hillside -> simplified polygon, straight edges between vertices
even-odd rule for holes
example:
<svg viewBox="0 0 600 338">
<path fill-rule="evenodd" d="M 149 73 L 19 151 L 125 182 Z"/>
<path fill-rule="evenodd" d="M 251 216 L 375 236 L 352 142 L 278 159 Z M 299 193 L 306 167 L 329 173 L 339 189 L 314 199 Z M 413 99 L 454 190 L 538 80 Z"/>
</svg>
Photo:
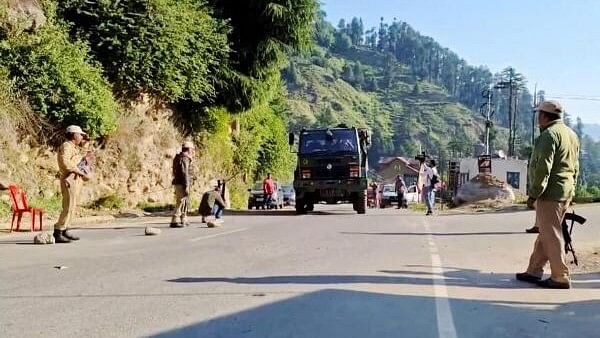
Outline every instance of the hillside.
<svg viewBox="0 0 600 338">
<path fill-rule="evenodd" d="M 373 134 L 373 148 L 371 152 L 371 162 L 376 163 L 379 157 L 396 155 L 413 156 L 421 150 L 430 153 L 444 162 L 451 157 L 470 155 L 474 144 L 479 141 L 485 127 L 480 116 L 474 115 L 470 109 L 460 103 L 443 88 L 427 81 L 419 81 L 411 73 L 409 68 L 398 62 L 393 63 L 394 78 L 385 84 L 385 73 L 386 55 L 364 47 L 354 48 L 345 52 L 336 52 L 318 46 L 310 56 L 294 56 L 284 74 L 288 88 L 288 116 L 290 127 L 297 130 L 302 127 L 334 125 L 340 123 L 369 127 Z M 505 138 L 498 135 L 493 144 L 499 148 L 505 144 Z M 499 129 L 499 134 L 505 133 L 504 129 Z"/>
<path fill-rule="evenodd" d="M 583 128 L 584 133 L 592 138 L 597 141 L 600 141 L 600 124 L 585 124 Z"/>
<path fill-rule="evenodd" d="M 283 116 L 285 92 L 280 73 L 288 58 L 287 52 L 307 50 L 312 41 L 313 24 L 318 4 L 315 0 L 288 1 L 284 0 L 239 2 L 231 0 L 181 1 L 148 0 L 96 1 L 74 0 L 0 0 L 0 117 L 2 121 L 0 137 L 0 180 L 23 186 L 34 204 L 45 208 L 49 216 L 61 209 L 56 151 L 64 138 L 65 126 L 79 124 L 92 138 L 85 146 L 95 151 L 97 160 L 93 179 L 82 188 L 81 206 L 116 209 L 173 203 L 171 161 L 184 140 L 194 140 L 199 152 L 193 164 L 198 176 L 193 189 L 194 200 L 216 179 L 227 179 L 233 207 L 244 206 L 247 196 L 246 188 L 269 171 L 282 180 L 290 179 L 294 161 L 287 145 L 287 127 Z M 0 197 L 0 216 L 7 214 L 11 207 L 5 194 Z"/>
</svg>

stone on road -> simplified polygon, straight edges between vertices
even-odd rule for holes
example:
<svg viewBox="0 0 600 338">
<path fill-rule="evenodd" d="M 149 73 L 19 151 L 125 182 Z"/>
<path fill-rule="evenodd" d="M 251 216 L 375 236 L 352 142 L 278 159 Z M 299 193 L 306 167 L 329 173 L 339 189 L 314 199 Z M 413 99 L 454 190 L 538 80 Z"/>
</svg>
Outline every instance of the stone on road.
<svg viewBox="0 0 600 338">
<path fill-rule="evenodd" d="M 345 206 L 318 206 L 313 214 L 295 216 L 293 210 L 227 213 L 227 227 L 208 229 L 193 218 L 191 227 L 174 230 L 168 228 L 169 219 L 153 217 L 80 230 L 82 240 L 72 245 L 31 246 L 31 234 L 21 233 L 0 238 L 0 312 L 0 337 L 129 337 L 133 336 L 255 338 L 282 337 L 331 338 L 366 337 L 597 337 L 600 318 L 600 274 L 596 271 L 574 270 L 572 290 L 547 290 L 514 280 L 514 273 L 524 271 L 536 237 L 523 231 L 533 222 L 533 212 L 526 212 L 425 217 L 405 210 L 369 210 L 367 215 L 357 215 Z M 582 252 L 598 244 L 600 207 L 590 206 L 576 208 L 590 222 L 574 232 L 576 247 Z M 140 231 L 146 227 L 162 228 L 162 235 L 149 242 Z M 59 271 L 54 266 L 69 266 Z"/>
</svg>

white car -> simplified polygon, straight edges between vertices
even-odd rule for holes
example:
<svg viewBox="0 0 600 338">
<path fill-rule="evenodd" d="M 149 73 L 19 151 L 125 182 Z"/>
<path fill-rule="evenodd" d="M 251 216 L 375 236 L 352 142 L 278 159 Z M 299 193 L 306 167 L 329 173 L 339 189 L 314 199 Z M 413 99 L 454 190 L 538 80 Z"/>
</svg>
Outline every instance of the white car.
<svg viewBox="0 0 600 338">
<path fill-rule="evenodd" d="M 382 198 L 382 203 L 381 207 L 384 208 L 391 205 L 398 202 L 397 195 L 395 191 L 395 184 L 388 184 L 384 186 L 381 194 Z M 418 193 L 416 185 L 410 185 L 407 190 L 404 197 L 408 204 L 419 203 L 420 199 L 419 198 L 420 194 Z"/>
</svg>

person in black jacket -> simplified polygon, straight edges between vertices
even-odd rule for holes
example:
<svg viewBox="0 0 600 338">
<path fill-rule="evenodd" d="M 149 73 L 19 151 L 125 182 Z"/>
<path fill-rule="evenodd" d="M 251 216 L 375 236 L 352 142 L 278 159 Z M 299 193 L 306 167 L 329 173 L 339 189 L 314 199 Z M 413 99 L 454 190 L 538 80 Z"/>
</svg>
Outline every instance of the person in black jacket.
<svg viewBox="0 0 600 338">
<path fill-rule="evenodd" d="M 189 225 L 187 218 L 187 214 L 190 201 L 189 202 L 190 190 L 193 181 L 192 166 L 192 159 L 195 153 L 195 147 L 193 143 L 187 140 L 182 146 L 182 151 L 176 155 L 173 161 L 173 184 L 175 192 L 175 211 L 171 220 L 170 227 L 175 228 L 181 228 Z M 178 223 L 178 218 L 181 221 Z"/>
</svg>

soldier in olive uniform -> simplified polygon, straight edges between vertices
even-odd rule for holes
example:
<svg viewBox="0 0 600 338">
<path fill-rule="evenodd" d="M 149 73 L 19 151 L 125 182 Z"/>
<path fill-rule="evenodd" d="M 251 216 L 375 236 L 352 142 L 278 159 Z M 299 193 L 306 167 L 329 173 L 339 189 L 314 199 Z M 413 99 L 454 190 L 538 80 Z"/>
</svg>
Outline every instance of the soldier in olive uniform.
<svg viewBox="0 0 600 338">
<path fill-rule="evenodd" d="M 80 239 L 68 231 L 69 226 L 75 213 L 78 201 L 78 197 L 82 183 L 82 181 L 87 181 L 90 177 L 79 169 L 78 166 L 82 158 L 80 146 L 86 135 L 79 126 L 69 126 L 66 130 L 66 137 L 67 141 L 62 144 L 60 148 L 57 156 L 60 173 L 60 183 L 62 198 L 62 211 L 57 222 L 54 226 L 54 236 L 56 243 L 68 243 Z"/>
<path fill-rule="evenodd" d="M 176 155 L 173 161 L 173 184 L 175 192 L 175 198 L 176 202 L 175 209 L 170 225 L 173 228 L 181 228 L 189 225 L 187 214 L 190 202 L 190 191 L 193 179 L 192 159 L 195 153 L 195 147 L 193 143 L 187 140 L 182 146 L 182 151 Z M 180 219 L 180 223 L 178 223 L 178 219 Z"/>
<path fill-rule="evenodd" d="M 537 284 L 543 287 L 565 289 L 570 288 L 570 280 L 569 269 L 566 263 L 563 248 L 562 220 L 571 201 L 575 194 L 575 189 L 579 168 L 579 140 L 574 131 L 563 123 L 561 119 L 563 109 L 557 101 L 545 101 L 538 107 L 538 121 L 541 133 L 536 142 L 531 159 L 530 170 L 530 184 L 528 205 L 536 208 L 536 224 L 539 228 L 539 233 L 526 272 L 517 274 L 516 279 L 523 281 Z M 550 262 L 551 275 L 549 279 L 542 280 L 544 266 Z"/>
</svg>

